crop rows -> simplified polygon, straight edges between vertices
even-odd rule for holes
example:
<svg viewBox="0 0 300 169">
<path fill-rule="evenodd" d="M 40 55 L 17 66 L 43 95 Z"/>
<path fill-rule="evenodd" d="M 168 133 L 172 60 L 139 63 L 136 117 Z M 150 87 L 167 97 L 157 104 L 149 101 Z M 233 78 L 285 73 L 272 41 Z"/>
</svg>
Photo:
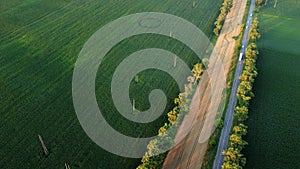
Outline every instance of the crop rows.
<svg viewBox="0 0 300 169">
<path fill-rule="evenodd" d="M 0 25 L 0 108 L 0 168 L 62 168 L 65 162 L 69 163 L 72 168 L 135 168 L 139 163 L 140 159 L 129 159 L 117 156 L 105 151 L 92 142 L 83 131 L 76 117 L 72 101 L 72 72 L 77 57 L 85 41 L 102 26 L 122 16 L 139 12 L 151 11 L 168 13 L 183 17 L 198 26 L 210 37 L 221 0 L 212 2 L 208 0 L 198 1 L 194 8 L 192 0 L 143 1 L 98 1 L 94 0 L 84 1 L 70 1 L 30 0 L 1 2 L 0 9 L 1 23 L 6 23 Z M 195 54 L 181 43 L 166 37 L 155 35 L 139 35 L 125 40 L 111 50 L 104 60 L 98 71 L 96 85 L 98 104 L 103 107 L 104 116 L 113 127 L 123 133 L 135 136 L 143 136 L 156 135 L 157 130 L 167 119 L 161 118 L 147 125 L 133 124 L 122 118 L 113 105 L 108 91 L 112 74 L 117 65 L 129 54 L 141 49 L 152 47 L 163 48 L 175 53 L 191 66 L 197 62 Z M 167 109 L 172 107 L 172 101 L 178 94 L 178 85 L 165 73 L 152 70 L 147 70 L 139 74 L 140 79 L 144 81 L 140 84 L 132 84 L 130 89 L 132 97 L 136 98 L 136 106 L 142 109 L 147 109 L 149 91 L 158 87 L 164 90 L 169 100 Z M 50 153 L 49 157 L 44 157 L 40 143 L 37 136 L 40 133 Z M 138 134 L 131 129 L 135 127 L 139 130 Z"/>
</svg>

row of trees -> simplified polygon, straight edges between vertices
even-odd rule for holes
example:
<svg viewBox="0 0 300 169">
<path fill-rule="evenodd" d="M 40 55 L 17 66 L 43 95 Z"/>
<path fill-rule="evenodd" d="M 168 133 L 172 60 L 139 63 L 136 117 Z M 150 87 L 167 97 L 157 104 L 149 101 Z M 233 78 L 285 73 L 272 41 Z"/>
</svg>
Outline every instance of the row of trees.
<svg viewBox="0 0 300 169">
<path fill-rule="evenodd" d="M 258 26 L 259 22 L 257 18 L 258 17 L 254 18 L 251 29 L 250 30 L 250 35 L 249 33 L 250 37 L 250 40 L 254 42 L 258 40 L 261 36 L 259 32 L 259 30 Z"/>
<path fill-rule="evenodd" d="M 224 1 L 220 9 L 220 13 L 216 20 L 214 24 L 215 24 L 215 27 L 213 31 L 216 36 L 218 36 L 223 26 L 223 24 L 227 14 L 229 13 L 232 6 L 232 0 L 224 0 Z"/>
<path fill-rule="evenodd" d="M 158 169 L 162 168 L 163 163 L 166 156 L 167 147 L 168 148 L 174 145 L 174 141 L 175 135 L 182 121 L 185 114 L 189 113 L 189 108 L 192 98 L 193 94 L 195 91 L 197 83 L 199 82 L 202 76 L 204 69 L 204 65 L 199 63 L 193 66 L 192 75 L 188 77 L 188 84 L 185 85 L 185 91 L 179 94 L 178 98 L 174 98 L 174 103 L 177 105 L 167 114 L 168 118 L 168 122 L 163 125 L 158 131 L 158 136 L 155 140 L 150 141 L 147 147 L 147 151 L 142 159 L 142 164 L 137 167 L 137 169 Z M 173 130 L 168 130 L 171 126 Z"/>
<path fill-rule="evenodd" d="M 257 46 L 255 43 L 257 39 L 261 36 L 258 30 L 259 23 L 257 18 L 254 18 L 252 26 L 250 32 L 250 43 L 246 50 L 246 54 L 244 66 L 242 74 L 240 77 L 240 84 L 238 89 L 237 98 L 237 105 L 234 112 L 235 120 L 235 125 L 232 129 L 232 132 L 230 136 L 229 141 L 228 148 L 223 152 L 224 158 L 224 162 L 221 169 L 241 169 L 246 163 L 246 159 L 241 152 L 243 148 L 247 145 L 247 142 L 242 139 L 243 136 L 247 134 L 247 127 L 244 123 L 248 117 L 248 110 L 249 102 L 254 95 L 252 91 L 253 84 L 256 76 L 257 76 L 256 61 L 258 53 L 259 54 Z"/>
</svg>

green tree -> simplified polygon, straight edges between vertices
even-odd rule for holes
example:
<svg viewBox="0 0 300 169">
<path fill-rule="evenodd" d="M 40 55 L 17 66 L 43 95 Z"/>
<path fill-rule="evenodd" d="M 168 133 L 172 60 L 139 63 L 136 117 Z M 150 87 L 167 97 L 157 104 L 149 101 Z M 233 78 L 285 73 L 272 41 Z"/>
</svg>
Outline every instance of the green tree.
<svg viewBox="0 0 300 169">
<path fill-rule="evenodd" d="M 239 135 L 246 135 L 247 133 L 247 126 L 246 126 L 242 123 L 241 123 L 238 125 L 233 127 L 233 132 Z"/>
<path fill-rule="evenodd" d="M 178 113 L 175 111 L 173 110 L 167 113 L 168 119 L 168 121 L 171 123 L 169 124 L 173 124 L 171 125 L 175 124 L 177 117 Z"/>
<path fill-rule="evenodd" d="M 259 6 L 262 6 L 263 2 L 263 0 L 256 0 L 256 4 Z"/>
<path fill-rule="evenodd" d="M 204 69 L 203 64 L 199 63 L 198 63 L 196 64 L 195 64 L 192 70 L 193 75 L 196 79 L 197 80 L 199 81 L 200 80 L 202 75 L 204 71 Z"/>
</svg>

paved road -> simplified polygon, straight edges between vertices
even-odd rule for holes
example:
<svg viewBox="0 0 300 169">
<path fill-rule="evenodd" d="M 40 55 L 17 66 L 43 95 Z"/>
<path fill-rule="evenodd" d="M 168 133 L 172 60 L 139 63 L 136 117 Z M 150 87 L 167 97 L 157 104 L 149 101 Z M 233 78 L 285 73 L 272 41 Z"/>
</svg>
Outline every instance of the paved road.
<svg viewBox="0 0 300 169">
<path fill-rule="evenodd" d="M 237 68 L 235 74 L 231 92 L 228 106 L 224 122 L 224 126 L 221 133 L 220 139 L 216 156 L 214 162 L 213 169 L 221 169 L 221 167 L 224 161 L 224 156 L 222 155 L 222 151 L 226 149 L 227 149 L 229 138 L 230 133 L 232 126 L 233 119 L 234 109 L 236 105 L 237 98 L 236 97 L 239 84 L 240 83 L 239 78 L 241 76 L 244 60 L 243 58 L 242 60 L 238 61 Z M 244 57 L 245 55 L 245 51 L 248 44 L 248 34 L 251 27 L 252 23 L 253 16 L 252 15 L 254 11 L 255 4 L 255 0 L 252 0 L 251 3 L 247 21 L 246 26 L 246 28 L 243 36 L 241 54 L 242 52 Z"/>
</svg>

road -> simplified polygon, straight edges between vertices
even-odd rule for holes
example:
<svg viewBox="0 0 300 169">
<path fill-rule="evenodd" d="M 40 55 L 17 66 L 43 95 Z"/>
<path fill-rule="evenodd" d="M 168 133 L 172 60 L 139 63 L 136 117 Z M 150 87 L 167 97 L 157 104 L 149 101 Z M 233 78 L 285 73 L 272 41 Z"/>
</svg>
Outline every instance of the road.
<svg viewBox="0 0 300 169">
<path fill-rule="evenodd" d="M 223 151 L 227 149 L 229 139 L 230 131 L 231 131 L 234 114 L 234 109 L 236 105 L 237 99 L 237 90 L 240 82 L 239 77 L 241 76 L 243 67 L 244 59 L 240 60 L 239 59 L 237 66 L 235 74 L 229 101 L 224 122 L 224 125 L 221 134 L 217 152 L 214 162 L 213 169 L 221 169 L 221 167 L 224 161 L 224 157 L 222 154 Z M 251 0 L 251 3 L 245 30 L 242 41 L 242 48 L 240 52 L 244 54 L 242 55 L 245 56 L 246 46 L 247 48 L 248 42 L 249 30 L 250 30 L 252 23 L 253 16 L 252 15 L 254 11 L 255 4 L 255 0 Z"/>
</svg>

